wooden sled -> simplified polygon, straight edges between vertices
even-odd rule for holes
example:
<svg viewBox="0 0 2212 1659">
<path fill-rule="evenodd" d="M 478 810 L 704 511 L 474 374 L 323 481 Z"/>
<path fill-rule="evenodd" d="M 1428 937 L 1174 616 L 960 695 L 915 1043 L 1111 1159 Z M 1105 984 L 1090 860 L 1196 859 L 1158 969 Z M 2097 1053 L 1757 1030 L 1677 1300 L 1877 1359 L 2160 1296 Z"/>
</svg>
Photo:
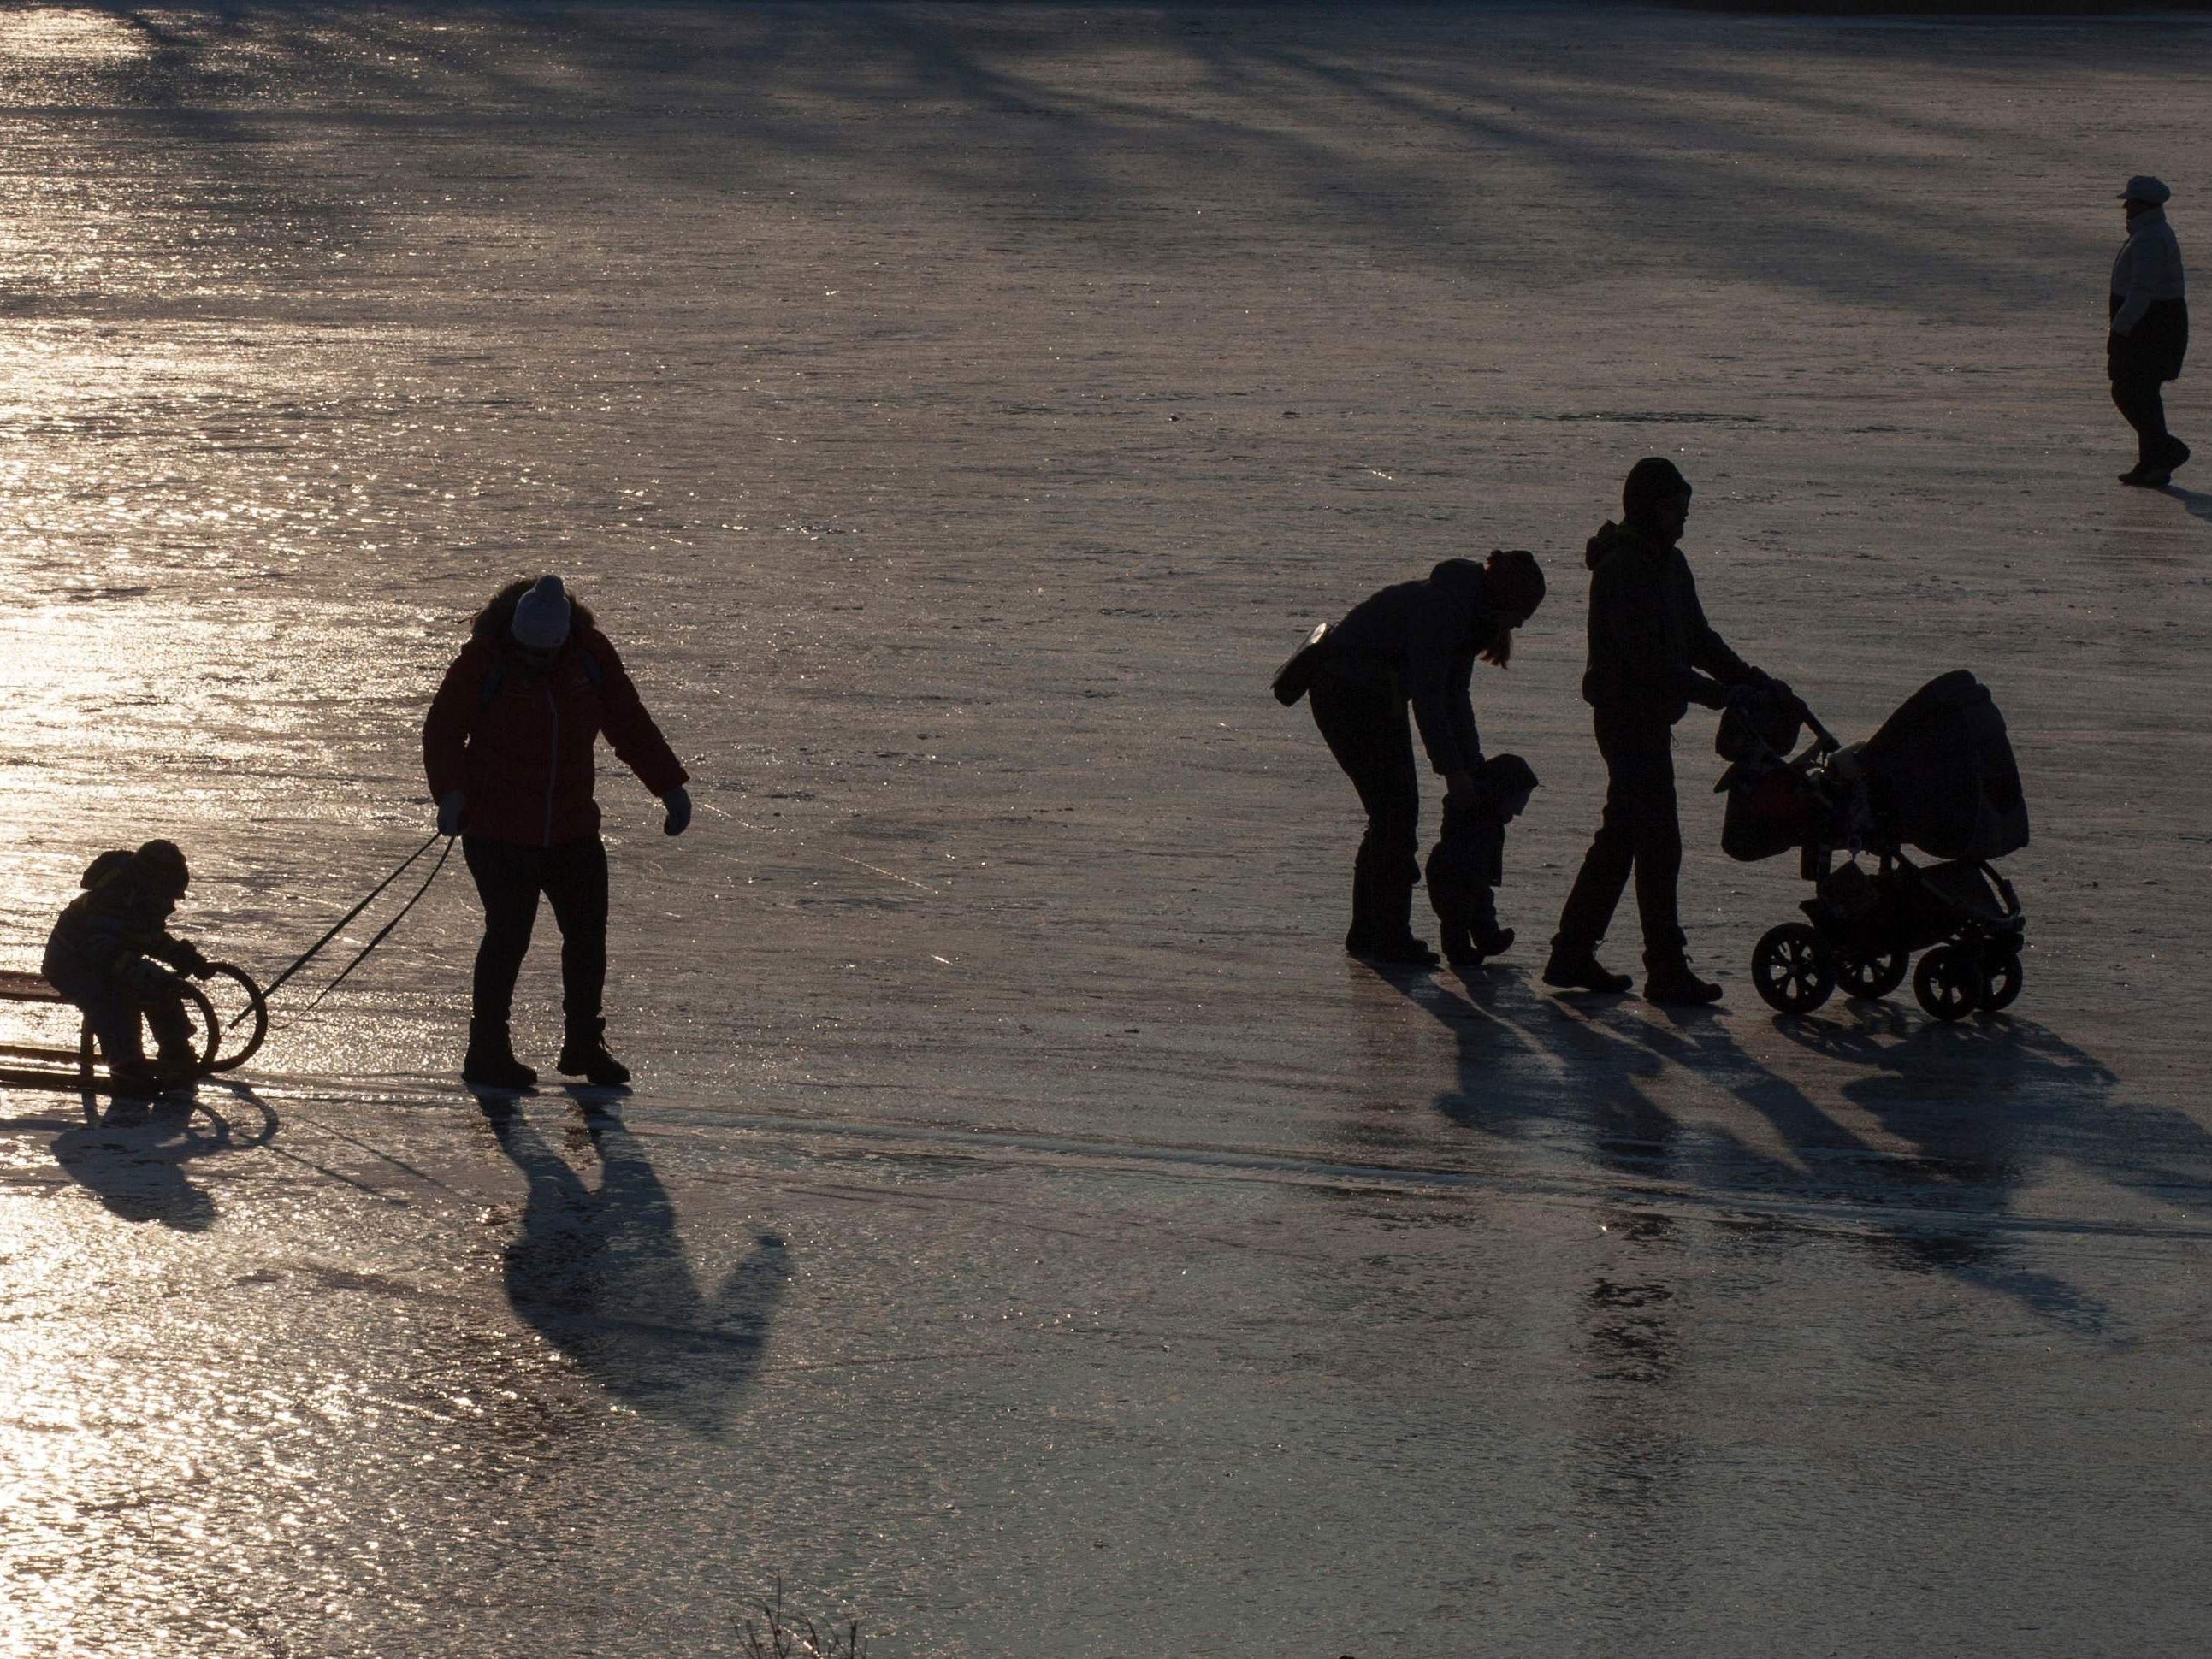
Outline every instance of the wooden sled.
<svg viewBox="0 0 2212 1659">
<path fill-rule="evenodd" d="M 207 990 L 186 979 L 179 981 L 185 1008 L 195 1027 L 198 1070 L 170 1086 L 184 1087 L 198 1079 L 234 1070 L 258 1052 L 267 1035 L 269 1017 L 262 989 L 244 970 L 225 963 L 210 966 L 206 983 L 228 986 L 242 998 L 244 1006 L 226 1018 Z M 76 1046 L 0 1041 L 0 1085 L 112 1092 L 90 1024 L 81 1018 Z M 0 1002 L 71 1007 L 39 973 L 0 969 Z"/>
</svg>

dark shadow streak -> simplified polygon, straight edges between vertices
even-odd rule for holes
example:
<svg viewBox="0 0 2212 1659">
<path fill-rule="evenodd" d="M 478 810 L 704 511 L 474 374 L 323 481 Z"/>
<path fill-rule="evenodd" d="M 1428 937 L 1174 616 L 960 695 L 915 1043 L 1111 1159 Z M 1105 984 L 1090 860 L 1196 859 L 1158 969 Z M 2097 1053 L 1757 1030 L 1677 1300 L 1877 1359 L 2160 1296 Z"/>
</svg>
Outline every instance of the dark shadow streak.
<svg viewBox="0 0 2212 1659">
<path fill-rule="evenodd" d="M 191 1094 L 173 1094 L 155 1102 L 112 1100 L 88 1093 L 82 1096 L 85 1122 L 59 1134 L 52 1146 L 61 1169 L 92 1192 L 109 1212 L 132 1224 L 155 1222 L 180 1232 L 200 1232 L 212 1230 L 220 1215 L 212 1194 L 191 1179 L 185 1166 L 195 1159 L 267 1146 L 276 1135 L 280 1121 L 270 1108 L 241 1085 L 202 1085 Z M 236 1106 L 210 1106 L 210 1091 L 228 1092 Z"/>
<path fill-rule="evenodd" d="M 486 1103 L 484 1117 L 501 1148 L 528 1179 L 528 1195 L 520 1234 L 505 1250 L 507 1292 L 516 1313 L 613 1395 L 648 1413 L 677 1420 L 703 1436 L 720 1435 L 728 1414 L 751 1384 L 789 1275 L 783 1243 L 773 1234 L 757 1235 L 754 1252 L 732 1269 L 711 1296 L 702 1291 L 680 1240 L 672 1204 L 635 1136 L 611 1112 L 587 1112 L 583 1132 L 604 1172 L 597 1188 L 590 1187 L 519 1109 Z"/>
<path fill-rule="evenodd" d="M 2212 522 L 2212 495 L 2169 484 L 2163 493 L 2181 502 L 2189 514 L 2200 520 Z"/>
<path fill-rule="evenodd" d="M 1720 1016 L 1701 1011 L 1654 1025 L 1612 999 L 1530 997 L 1515 977 L 1474 975 L 1462 995 L 1425 980 L 1391 982 L 1455 1033 L 1461 1075 L 1435 1109 L 1459 1126 L 1509 1139 L 1577 1134 L 1596 1165 L 1627 1181 L 1666 1177 L 1749 1200 L 1898 1213 L 1898 1222 L 1854 1237 L 1885 1263 L 1952 1274 L 2013 1297 L 2051 1322 L 2087 1334 L 2103 1334 L 2109 1310 L 2076 1286 L 2015 1262 L 2016 1244 L 2000 1226 L 1946 1224 L 1960 1213 L 2001 1220 L 2023 1175 L 2022 1131 L 2057 1112 L 2109 1111 L 2110 1071 L 2040 1027 L 2019 1020 L 1942 1028 L 1887 1006 L 1849 1004 L 1833 1021 L 1777 1020 L 1784 1035 L 1834 1058 L 1880 1067 L 1881 1076 L 1850 1080 L 1842 1091 L 1914 1150 L 1903 1157 L 1867 1143 L 1788 1079 L 1745 1054 Z M 1649 1083 L 1676 1066 L 1747 1104 L 1766 1121 L 1791 1158 L 1768 1157 L 1724 1129 L 1702 1125 L 1693 1137 L 1650 1095 Z M 1530 1068 L 1501 1063 L 1546 1051 L 1566 1063 L 1556 1079 L 1526 1082 Z M 2176 1164 L 2212 1165 L 2212 1143 L 2199 1130 Z"/>
</svg>

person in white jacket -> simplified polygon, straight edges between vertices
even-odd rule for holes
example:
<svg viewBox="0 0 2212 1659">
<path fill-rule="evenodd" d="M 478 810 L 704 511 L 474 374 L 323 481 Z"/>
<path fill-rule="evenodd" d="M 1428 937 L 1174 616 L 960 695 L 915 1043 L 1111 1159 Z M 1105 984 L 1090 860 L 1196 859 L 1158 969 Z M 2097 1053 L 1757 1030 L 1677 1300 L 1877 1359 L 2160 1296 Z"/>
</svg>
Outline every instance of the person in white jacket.
<svg viewBox="0 0 2212 1659">
<path fill-rule="evenodd" d="M 2112 270 L 2107 357 L 2113 402 L 2138 435 L 2138 464 L 2118 477 L 2122 483 L 2138 487 L 2163 489 L 2191 452 L 2167 431 L 2160 386 L 2178 378 L 2187 349 L 2188 327 L 2185 274 L 2178 240 L 2164 214 L 2172 190 L 2154 176 L 2139 175 L 2130 179 L 2122 194 L 2129 228 L 2129 236 L 2116 258 Z"/>
</svg>

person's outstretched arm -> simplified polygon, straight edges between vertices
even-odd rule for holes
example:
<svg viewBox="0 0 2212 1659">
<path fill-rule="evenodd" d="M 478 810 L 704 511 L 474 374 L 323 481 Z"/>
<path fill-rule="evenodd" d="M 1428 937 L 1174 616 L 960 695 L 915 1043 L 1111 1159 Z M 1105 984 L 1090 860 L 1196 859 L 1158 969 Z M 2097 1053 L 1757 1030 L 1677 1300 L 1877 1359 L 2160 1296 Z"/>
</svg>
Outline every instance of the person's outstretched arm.
<svg viewBox="0 0 2212 1659">
<path fill-rule="evenodd" d="M 1688 580 L 1691 624 L 1690 660 L 1694 670 L 1702 671 L 1699 684 L 1689 693 L 1692 700 L 1716 708 L 1724 702 L 1726 687 L 1763 684 L 1768 677 L 1743 660 L 1722 638 L 1707 620 L 1696 592 L 1694 579 Z M 1710 681 L 1703 681 L 1702 676 L 1711 676 Z"/>
<path fill-rule="evenodd" d="M 647 710 L 612 645 L 601 635 L 594 635 L 582 645 L 592 653 L 601 674 L 599 690 L 602 726 L 617 756 L 656 797 L 665 797 L 689 783 L 689 775 Z"/>
<path fill-rule="evenodd" d="M 1404 674 L 1407 691 L 1425 749 L 1436 772 L 1449 778 L 1468 773 L 1480 757 L 1468 689 L 1472 659 L 1462 667 L 1454 661 L 1454 648 L 1460 641 L 1451 615 L 1440 605 L 1426 606 L 1413 614 L 1407 626 Z"/>
</svg>

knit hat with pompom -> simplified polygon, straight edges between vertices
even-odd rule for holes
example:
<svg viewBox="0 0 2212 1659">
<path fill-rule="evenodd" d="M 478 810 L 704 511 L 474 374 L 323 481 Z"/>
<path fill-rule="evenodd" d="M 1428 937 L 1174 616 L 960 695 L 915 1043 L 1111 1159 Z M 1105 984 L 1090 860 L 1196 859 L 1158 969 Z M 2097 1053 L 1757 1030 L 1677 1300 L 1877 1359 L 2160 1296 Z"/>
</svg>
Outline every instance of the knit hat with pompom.
<svg viewBox="0 0 2212 1659">
<path fill-rule="evenodd" d="M 517 602 L 510 632 L 516 643 L 541 651 L 556 648 L 566 641 L 570 629 L 571 605 L 560 577 L 548 574 L 541 577 Z"/>
</svg>

